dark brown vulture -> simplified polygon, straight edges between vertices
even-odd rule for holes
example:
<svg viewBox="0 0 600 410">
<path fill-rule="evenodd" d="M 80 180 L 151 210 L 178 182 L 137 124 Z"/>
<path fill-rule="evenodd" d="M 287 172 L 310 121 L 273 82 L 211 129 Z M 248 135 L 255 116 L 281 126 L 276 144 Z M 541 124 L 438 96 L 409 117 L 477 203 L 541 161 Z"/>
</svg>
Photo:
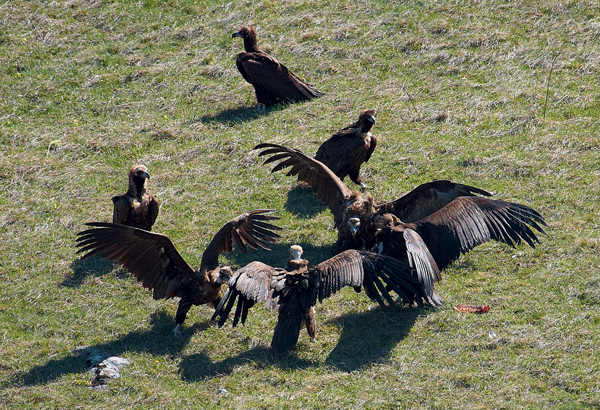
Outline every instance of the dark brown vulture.
<svg viewBox="0 0 600 410">
<path fill-rule="evenodd" d="M 231 252 L 235 243 L 241 252 L 247 253 L 246 245 L 253 249 L 259 247 L 270 250 L 270 245 L 280 236 L 272 231 L 281 229 L 267 222 L 279 218 L 268 214 L 273 210 L 254 210 L 240 215 L 226 223 L 214 236 L 203 253 L 200 268 L 194 271 L 181 256 L 174 246 L 168 236 L 128 226 L 108 223 L 94 222 L 85 224 L 93 228 L 78 233 L 77 244 L 79 248 L 78 252 L 88 252 L 81 258 L 84 259 L 96 254 L 116 261 L 130 271 L 145 288 L 152 289 L 154 300 L 181 297 L 176 315 L 176 326 L 173 333 L 178 334 L 188 312 L 192 305 L 208 304 L 214 307 L 218 305 L 222 286 L 231 276 L 232 272 L 229 267 L 219 267 L 218 257 L 224 251 Z"/>
<path fill-rule="evenodd" d="M 360 177 L 359 173 L 361 165 L 369 160 L 377 144 L 377 139 L 372 135 L 371 130 L 376 121 L 376 110 L 372 109 L 368 110 L 363 110 L 359 113 L 359 117 L 358 121 L 336 132 L 326 141 L 320 146 L 314 158 L 324 164 L 342 181 L 348 174 L 352 181 L 363 189 L 367 188 Z"/>
<path fill-rule="evenodd" d="M 112 201 L 114 205 L 112 222 L 116 224 L 121 224 L 131 226 L 150 231 L 159 213 L 159 203 L 155 196 L 147 191 L 147 187 L 149 175 L 147 168 L 142 165 L 134 165 L 129 171 L 129 183 L 127 192 L 122 195 L 113 196 Z"/>
<path fill-rule="evenodd" d="M 297 175 L 299 180 L 308 184 L 314 192 L 331 210 L 338 235 L 335 251 L 339 252 L 348 249 L 371 249 L 377 243 L 375 223 L 385 214 L 392 214 L 405 224 L 416 223 L 419 229 L 411 229 L 410 235 L 424 233 L 422 239 L 435 259 L 448 252 L 452 261 L 457 258 L 456 252 L 444 248 L 458 245 L 434 238 L 456 236 L 463 253 L 488 240 L 496 240 L 512 245 L 525 241 L 532 246 L 539 241 L 529 225 L 544 234 L 540 225 L 546 225 L 542 215 L 527 206 L 478 197 L 474 194 L 490 196 L 486 191 L 473 187 L 446 181 L 435 181 L 423 184 L 396 200 L 386 203 L 376 202 L 371 195 L 352 191 L 323 164 L 297 150 L 287 148 L 273 144 L 260 144 L 254 149 L 264 149 L 259 155 L 271 155 L 264 164 L 280 161 L 271 172 L 291 167 L 287 175 Z M 436 260 L 440 269 L 447 264 L 448 257 L 443 257 L 440 261 Z"/>
<path fill-rule="evenodd" d="M 290 250 L 291 256 L 285 269 L 275 268 L 260 262 L 253 262 L 238 270 L 228 282 L 228 288 L 214 314 L 213 319 L 220 315 L 218 323 L 219 327 L 224 324 L 237 301 L 232 324 L 245 323 L 249 309 L 257 303 L 264 303 L 266 307 L 280 310 L 271 345 L 278 352 L 284 352 L 294 347 L 298 340 L 301 328 L 304 324 L 312 340 L 316 337 L 315 305 L 346 286 L 353 287 L 358 293 L 363 287 L 368 296 L 382 305 L 394 303 L 388 290 L 393 290 L 405 303 L 423 305 L 423 299 L 436 308 L 443 303 L 434 290 L 433 283 L 439 279 L 439 273 L 432 258 L 416 261 L 416 269 L 397 259 L 366 251 L 348 250 L 314 266 L 308 267 L 308 261 L 302 258 L 302 247 L 295 245 Z M 422 255 L 416 255 L 417 259 Z"/>
<path fill-rule="evenodd" d="M 257 42 L 257 35 L 255 29 L 250 26 L 245 26 L 233 33 L 232 37 L 243 37 L 245 51 L 238 54 L 236 61 L 237 67 L 244 79 L 254 87 L 259 109 L 263 109 L 281 103 L 293 103 L 312 99 L 324 95 L 313 86 L 302 81 L 292 73 L 282 64 L 259 48 Z"/>
</svg>

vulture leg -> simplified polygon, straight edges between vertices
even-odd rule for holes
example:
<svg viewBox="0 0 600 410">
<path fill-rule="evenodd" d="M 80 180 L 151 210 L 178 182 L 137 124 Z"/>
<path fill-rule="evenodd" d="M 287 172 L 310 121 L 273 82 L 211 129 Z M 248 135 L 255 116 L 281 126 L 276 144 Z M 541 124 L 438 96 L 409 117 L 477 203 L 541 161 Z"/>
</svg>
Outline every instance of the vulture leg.
<svg viewBox="0 0 600 410">
<path fill-rule="evenodd" d="M 176 314 L 176 326 L 173 331 L 175 336 L 181 335 L 180 328 L 186 318 L 188 312 L 193 304 L 190 300 L 184 297 L 180 300 Z"/>
<path fill-rule="evenodd" d="M 349 173 L 350 178 L 353 182 L 361 187 L 361 191 L 363 191 L 368 188 L 364 183 L 361 178 L 359 174 L 359 169 L 352 169 Z"/>
</svg>

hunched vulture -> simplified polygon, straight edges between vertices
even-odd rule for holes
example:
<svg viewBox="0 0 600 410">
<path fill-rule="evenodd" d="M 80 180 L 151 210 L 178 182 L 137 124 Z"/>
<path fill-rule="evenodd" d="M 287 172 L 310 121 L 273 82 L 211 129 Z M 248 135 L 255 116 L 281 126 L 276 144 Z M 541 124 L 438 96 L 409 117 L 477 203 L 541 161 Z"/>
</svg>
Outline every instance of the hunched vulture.
<svg viewBox="0 0 600 410">
<path fill-rule="evenodd" d="M 383 306 L 394 303 L 389 291 L 393 290 L 405 303 L 423 305 L 423 299 L 436 308 L 443 303 L 434 290 L 433 284 L 438 278 L 429 274 L 437 269 L 433 260 L 423 260 L 417 255 L 414 261 L 414 268 L 405 263 L 394 258 L 366 251 L 348 250 L 314 266 L 308 266 L 308 261 L 302 258 L 302 247 L 295 245 L 290 248 L 290 257 L 286 269 L 275 268 L 260 262 L 253 262 L 238 270 L 228 282 L 228 288 L 216 309 L 212 319 L 219 317 L 218 326 L 222 327 L 237 301 L 232 325 L 236 326 L 238 322 L 245 323 L 249 309 L 257 303 L 264 303 L 267 308 L 278 309 L 279 313 L 271 344 L 272 348 L 278 352 L 284 352 L 294 347 L 298 340 L 301 328 L 304 324 L 311 339 L 316 337 L 315 304 L 329 297 L 344 287 L 351 286 L 358 292 L 363 288 L 368 296 Z M 434 265 L 429 267 L 423 266 L 431 263 Z"/>
<path fill-rule="evenodd" d="M 371 130 L 375 124 L 377 113 L 375 109 L 360 110 L 358 121 L 336 132 L 320 146 L 315 155 L 314 158 L 325 165 L 342 181 L 348 174 L 352 181 L 363 189 L 367 188 L 363 182 L 359 174 L 361 165 L 369 160 L 376 147 L 378 140 L 372 135 Z"/>
<path fill-rule="evenodd" d="M 239 37 L 243 39 L 245 51 L 238 54 L 236 60 L 236 65 L 243 78 L 254 87 L 259 109 L 263 109 L 281 103 L 293 103 L 312 99 L 324 95 L 313 86 L 302 81 L 292 73 L 282 64 L 259 48 L 255 29 L 250 26 L 245 26 L 233 33 L 231 37 Z"/>
<path fill-rule="evenodd" d="M 246 245 L 253 249 L 259 247 L 270 250 L 270 245 L 280 236 L 272 231 L 281 229 L 267 221 L 280 219 L 269 214 L 272 210 L 259 209 L 244 213 L 226 223 L 213 237 L 203 253 L 200 266 L 195 272 L 176 249 L 168 236 L 129 226 L 99 222 L 86 223 L 92 228 L 78 233 L 77 243 L 78 253 L 87 252 L 81 259 L 85 259 L 96 254 L 116 261 L 130 271 L 145 288 L 152 289 L 154 300 L 181 297 L 175 318 L 176 324 L 174 332 L 177 335 L 192 305 L 208 304 L 214 307 L 218 306 L 222 285 L 231 277 L 232 271 L 230 267 L 219 267 L 218 257 L 223 251 L 231 252 L 235 243 L 241 252 L 247 253 Z"/>
<path fill-rule="evenodd" d="M 112 222 L 116 224 L 121 224 L 131 226 L 150 231 L 158 215 L 160 206 L 158 201 L 155 196 L 147 191 L 149 175 L 147 168 L 142 165 L 135 165 L 130 168 L 128 178 L 129 178 L 128 189 L 126 193 L 122 195 L 117 195 L 112 198 L 113 206 L 113 215 Z"/>
</svg>

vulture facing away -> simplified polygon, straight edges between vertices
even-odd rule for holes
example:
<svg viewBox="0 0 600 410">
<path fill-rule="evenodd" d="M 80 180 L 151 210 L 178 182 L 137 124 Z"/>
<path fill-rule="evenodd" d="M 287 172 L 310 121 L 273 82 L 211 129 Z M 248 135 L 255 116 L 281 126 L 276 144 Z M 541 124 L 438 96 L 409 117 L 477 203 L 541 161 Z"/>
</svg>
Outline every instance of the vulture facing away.
<svg viewBox="0 0 600 410">
<path fill-rule="evenodd" d="M 85 259 L 96 254 L 116 261 L 130 271 L 145 288 L 152 289 L 154 300 L 176 297 L 181 298 L 176 314 L 174 334 L 178 334 L 181 327 L 191 306 L 206 304 L 216 307 L 219 303 L 222 284 L 231 277 L 232 271 L 229 267 L 219 267 L 218 257 L 224 251 L 231 252 L 235 243 L 241 252 L 247 253 L 246 245 L 253 249 L 259 247 L 270 250 L 270 245 L 280 236 L 272 231 L 281 229 L 267 222 L 280 218 L 267 214 L 273 211 L 260 209 L 244 213 L 226 223 L 214 236 L 203 253 L 199 269 L 194 271 L 178 252 L 168 236 L 128 226 L 101 222 L 86 223 L 92 228 L 78 233 L 77 244 L 78 252 L 87 252 L 81 259 Z"/>
<path fill-rule="evenodd" d="M 359 173 L 361 165 L 369 160 L 376 147 L 378 140 L 372 135 L 371 130 L 375 124 L 377 112 L 373 109 L 360 111 L 358 121 L 336 132 L 320 146 L 314 158 L 325 165 L 342 181 L 348 174 L 352 181 L 363 189 L 367 188 L 360 177 Z"/>
<path fill-rule="evenodd" d="M 344 287 L 351 286 L 358 292 L 363 288 L 368 296 L 383 306 L 394 303 L 388 290 L 393 290 L 405 303 L 423 305 L 423 299 L 435 307 L 441 306 L 442 302 L 433 289 L 433 282 L 438 279 L 430 276 L 422 277 L 429 274 L 430 268 L 424 268 L 420 265 L 431 263 L 429 260 L 415 260 L 415 270 L 406 263 L 393 258 L 365 251 L 348 250 L 314 266 L 308 267 L 308 261 L 302 258 L 302 247 L 295 245 L 290 248 L 290 257 L 286 269 L 275 268 L 260 262 L 253 262 L 238 270 L 228 282 L 228 288 L 216 310 L 213 319 L 219 316 L 218 327 L 222 326 L 228 318 L 233 307 L 237 303 L 232 324 L 245 323 L 249 309 L 257 303 L 264 303 L 266 307 L 280 310 L 271 345 L 276 352 L 284 352 L 294 347 L 298 340 L 301 328 L 304 324 L 312 340 L 316 337 L 315 304 L 329 297 Z M 434 261 L 432 268 L 436 269 Z"/>
<path fill-rule="evenodd" d="M 383 203 L 375 201 L 371 195 L 352 191 L 323 164 L 299 151 L 272 144 L 260 144 L 254 149 L 264 149 L 259 155 L 271 155 L 264 164 L 280 161 L 271 172 L 291 167 L 286 175 L 297 175 L 299 180 L 308 184 L 314 192 L 331 210 L 338 233 L 335 251 L 339 252 L 348 249 L 371 249 L 378 242 L 382 243 L 384 253 L 403 259 L 408 258 L 403 249 L 411 247 L 426 248 L 433 256 L 441 270 L 460 255 L 487 241 L 494 240 L 513 246 L 523 240 L 533 247 L 540 240 L 528 225 L 545 234 L 541 225 L 546 225 L 542 216 L 532 208 L 523 205 L 480 197 L 475 194 L 492 196 L 485 191 L 477 188 L 448 181 L 435 181 L 423 184 L 407 194 L 391 202 Z M 388 228 L 381 231 L 376 238 L 377 228 Z"/>
<path fill-rule="evenodd" d="M 324 95 L 313 86 L 302 81 L 292 73 L 282 64 L 259 48 L 255 29 L 250 26 L 245 26 L 233 33 L 231 37 L 239 37 L 243 39 L 245 51 L 238 54 L 236 60 L 236 65 L 243 78 L 254 87 L 259 109 L 263 109 L 281 103 L 293 103 L 312 99 Z"/>
<path fill-rule="evenodd" d="M 113 215 L 112 222 L 115 224 L 121 224 L 131 226 L 150 231 L 158 215 L 160 206 L 158 201 L 155 196 L 147 191 L 148 180 L 150 176 L 146 167 L 142 165 L 133 165 L 129 171 L 129 180 L 128 189 L 126 193 L 122 195 L 117 195 L 112 198 L 113 205 Z"/>
</svg>

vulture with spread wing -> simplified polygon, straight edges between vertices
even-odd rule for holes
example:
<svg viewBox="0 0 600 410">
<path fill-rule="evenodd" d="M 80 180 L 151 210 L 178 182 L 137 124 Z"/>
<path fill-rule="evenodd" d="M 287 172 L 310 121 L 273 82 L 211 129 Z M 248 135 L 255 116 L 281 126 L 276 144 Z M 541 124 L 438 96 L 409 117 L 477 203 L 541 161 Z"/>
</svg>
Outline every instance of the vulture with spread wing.
<svg viewBox="0 0 600 410">
<path fill-rule="evenodd" d="M 376 202 L 371 195 L 352 191 L 322 163 L 298 151 L 273 144 L 260 144 L 254 149 L 264 149 L 259 155 L 271 155 L 264 164 L 280 161 L 271 172 L 291 167 L 287 175 L 297 175 L 299 180 L 308 184 L 314 192 L 331 210 L 338 236 L 335 248 L 336 252 L 348 249 L 371 249 L 378 241 L 383 243 L 383 251 L 400 258 L 400 252 L 388 250 L 389 246 L 402 247 L 402 239 L 404 248 L 421 243 L 430 251 L 441 269 L 454 259 L 478 245 L 491 240 L 496 240 L 513 245 L 523 240 L 533 247 L 539 240 L 529 225 L 543 234 L 544 219 L 538 212 L 526 206 L 503 201 L 483 198 L 475 194 L 492 196 L 485 191 L 477 188 L 448 181 L 435 181 L 423 184 L 396 200 L 385 203 Z M 388 225 L 388 219 L 392 220 L 393 229 L 383 230 L 376 238 L 377 229 Z M 402 229 L 397 222 L 403 222 Z M 392 242 L 388 237 L 395 238 Z M 461 250 L 456 254 L 457 247 Z"/>
<path fill-rule="evenodd" d="M 423 305 L 423 299 L 436 308 L 443 303 L 434 290 L 433 283 L 439 279 L 439 272 L 432 257 L 422 258 L 422 253 L 416 254 L 411 262 L 414 268 L 405 263 L 394 258 L 365 251 L 348 250 L 314 266 L 308 267 L 308 261 L 302 258 L 302 248 L 295 244 L 290 251 L 291 256 L 285 269 L 275 268 L 260 262 L 253 262 L 238 270 L 228 282 L 228 287 L 212 318 L 219 317 L 218 326 L 222 327 L 237 301 L 233 322 L 233 326 L 246 321 L 249 309 L 257 303 L 264 303 L 266 307 L 280 310 L 271 345 L 275 351 L 284 352 L 294 347 L 298 340 L 301 328 L 304 324 L 311 339 L 316 337 L 315 306 L 317 302 L 329 297 L 344 287 L 351 286 L 358 292 L 363 288 L 369 297 L 384 306 L 386 302 L 393 304 L 389 291 L 393 290 L 405 303 Z"/>
<path fill-rule="evenodd" d="M 178 252 L 168 236 L 124 225 L 96 222 L 85 224 L 93 228 L 79 232 L 77 240 L 78 252 L 88 252 L 81 258 L 84 259 L 96 254 L 116 261 L 130 271 L 145 288 L 152 289 L 154 300 L 176 297 L 181 298 L 177 309 L 174 333 L 178 334 L 188 312 L 192 305 L 208 304 L 214 307 L 218 306 L 222 285 L 231 277 L 232 271 L 229 267 L 219 267 L 218 257 L 223 251 L 231 252 L 235 243 L 241 252 L 247 253 L 246 245 L 253 249 L 259 247 L 270 250 L 270 245 L 280 236 L 272 231 L 281 229 L 268 222 L 280 218 L 267 214 L 273 211 L 260 209 L 244 213 L 226 223 L 214 236 L 203 253 L 199 270 L 194 271 Z"/>
<path fill-rule="evenodd" d="M 157 217 L 159 212 L 159 203 L 155 196 L 147 191 L 148 180 L 150 176 L 146 167 L 142 165 L 134 165 L 129 171 L 129 183 L 127 192 L 122 195 L 117 195 L 112 198 L 113 205 L 113 223 L 127 225 L 150 231 Z"/>
<path fill-rule="evenodd" d="M 255 29 L 250 26 L 245 26 L 233 33 L 231 37 L 242 37 L 244 44 L 245 52 L 239 53 L 236 59 L 236 65 L 244 79 L 254 87 L 259 109 L 263 109 L 281 103 L 293 103 L 312 99 L 324 95 L 313 86 L 302 81 L 292 73 L 282 64 L 259 48 Z"/>
<path fill-rule="evenodd" d="M 377 139 L 372 135 L 371 130 L 375 124 L 377 112 L 373 109 L 360 111 L 358 121 L 336 132 L 326 141 L 320 146 L 314 158 L 325 165 L 342 181 L 348 174 L 352 181 L 363 189 L 367 188 L 366 187 L 359 175 L 361 165 L 369 160 L 377 144 Z"/>
</svg>

